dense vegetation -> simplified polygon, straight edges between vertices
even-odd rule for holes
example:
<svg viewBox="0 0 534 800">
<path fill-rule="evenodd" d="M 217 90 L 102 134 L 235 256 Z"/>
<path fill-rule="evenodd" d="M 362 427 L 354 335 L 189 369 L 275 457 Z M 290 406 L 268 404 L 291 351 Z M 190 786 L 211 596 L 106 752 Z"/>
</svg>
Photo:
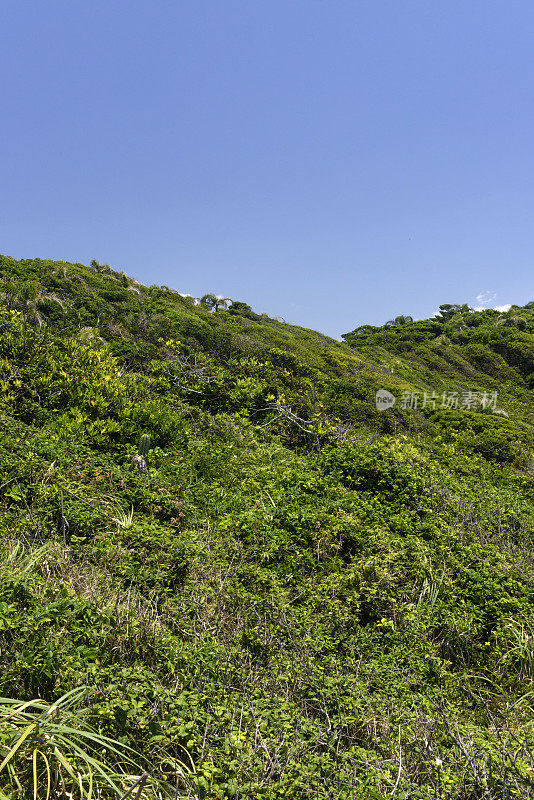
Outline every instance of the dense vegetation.
<svg viewBox="0 0 534 800">
<path fill-rule="evenodd" d="M 534 306 L 476 313 L 465 306 L 443 306 L 437 318 L 416 322 L 404 315 L 380 328 L 366 326 L 346 335 L 344 344 L 252 311 L 245 302 L 194 302 L 165 287 L 147 287 L 108 267 L 2 257 L 0 263 L 0 415 L 2 426 L 0 501 L 0 687 L 0 708 L 0 798 L 56 797 L 121 796 L 144 770 L 151 776 L 137 785 L 145 797 L 244 798 L 447 798 L 461 800 L 534 797 Z M 374 394 L 381 388 L 398 398 L 388 410 L 377 411 Z"/>
</svg>

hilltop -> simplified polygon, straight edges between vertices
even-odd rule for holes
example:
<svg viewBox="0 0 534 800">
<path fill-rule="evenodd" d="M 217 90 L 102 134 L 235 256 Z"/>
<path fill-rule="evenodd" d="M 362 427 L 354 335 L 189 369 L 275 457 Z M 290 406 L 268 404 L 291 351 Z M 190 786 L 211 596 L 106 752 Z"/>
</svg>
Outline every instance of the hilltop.
<svg viewBox="0 0 534 800">
<path fill-rule="evenodd" d="M 0 695 L 51 702 L 78 686 L 85 690 L 70 718 L 74 730 L 86 723 L 131 749 L 151 778 L 147 795 L 210 798 L 454 798 L 461 800 L 534 797 L 532 710 L 534 655 L 534 305 L 476 312 L 463 305 L 444 304 L 437 318 L 415 322 L 403 316 L 385 325 L 359 327 L 339 341 L 255 312 L 242 300 L 198 304 L 168 287 L 145 286 L 106 265 L 0 258 L 0 415 L 2 426 L 0 517 Z M 33 797 L 33 729 L 0 773 L 0 788 L 7 798 Z M 39 740 L 51 763 L 57 798 L 68 796 L 60 777 L 71 774 L 48 742 Z M 13 745 L 13 729 L 0 723 L 0 764 Z M 374 398 L 381 389 L 396 399 L 391 407 L 379 411 Z M 69 758 L 84 779 L 83 755 L 65 745 Z M 113 794 L 93 767 L 95 788 L 104 798 Z M 44 786 L 46 767 L 40 756 L 35 767 Z M 108 748 L 107 763 L 127 769 Z M 115 779 L 118 790 L 127 791 L 132 779 Z"/>
</svg>

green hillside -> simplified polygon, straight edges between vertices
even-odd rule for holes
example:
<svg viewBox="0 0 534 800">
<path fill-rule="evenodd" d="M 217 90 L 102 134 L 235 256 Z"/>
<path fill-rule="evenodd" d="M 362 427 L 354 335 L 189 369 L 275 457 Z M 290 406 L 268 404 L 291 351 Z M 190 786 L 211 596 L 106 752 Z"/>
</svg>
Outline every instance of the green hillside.
<svg viewBox="0 0 534 800">
<path fill-rule="evenodd" d="M 145 286 L 108 267 L 0 257 L 0 416 L 2 424 L 0 518 L 0 799 L 122 797 L 141 775 L 142 797 L 261 799 L 450 798 L 456 800 L 534 799 L 534 303 L 502 313 L 447 305 L 435 319 L 414 322 L 403 316 L 381 327 L 362 326 L 337 341 L 254 311 L 241 299 L 216 309 L 212 298 L 199 305 L 166 287 Z M 378 410 L 374 399 L 380 389 L 396 398 L 390 409 Z"/>
</svg>

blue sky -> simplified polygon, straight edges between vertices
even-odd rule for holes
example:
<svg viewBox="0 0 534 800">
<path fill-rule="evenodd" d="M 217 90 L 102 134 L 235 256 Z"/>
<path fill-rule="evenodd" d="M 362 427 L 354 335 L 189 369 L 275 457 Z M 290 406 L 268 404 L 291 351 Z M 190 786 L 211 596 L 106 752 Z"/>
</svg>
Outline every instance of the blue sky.
<svg viewBox="0 0 534 800">
<path fill-rule="evenodd" d="M 523 304 L 534 298 L 534 4 L 529 0 L 175 0 L 82 0 L 3 0 L 1 4 L 0 251 L 11 256 L 106 262 L 149 284 L 160 283 L 197 296 L 211 290 L 250 303 L 255 309 L 336 336 L 364 323 L 379 324 L 398 314 L 429 317 L 441 302 L 467 302 L 473 305 Z"/>
</svg>

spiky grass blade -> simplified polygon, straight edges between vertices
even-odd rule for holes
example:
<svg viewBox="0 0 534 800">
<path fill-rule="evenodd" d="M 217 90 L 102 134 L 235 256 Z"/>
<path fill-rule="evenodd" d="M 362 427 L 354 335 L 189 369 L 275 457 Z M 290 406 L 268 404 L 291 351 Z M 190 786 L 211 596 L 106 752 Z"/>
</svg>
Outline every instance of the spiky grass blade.
<svg viewBox="0 0 534 800">
<path fill-rule="evenodd" d="M 18 789 L 22 798 L 24 790 L 19 779 L 30 763 L 30 771 L 33 775 L 33 800 L 37 800 L 39 780 L 45 778 L 44 770 L 39 768 L 39 755 L 43 759 L 47 783 L 46 800 L 53 794 L 53 770 L 63 796 L 79 796 L 80 800 L 91 800 L 102 791 L 107 798 L 110 792 L 120 798 L 125 787 L 144 773 L 143 759 L 134 749 L 93 729 L 83 719 L 89 708 L 76 708 L 86 691 L 83 687 L 73 689 L 51 704 L 39 699 L 24 702 L 7 698 L 0 698 L 0 732 L 5 736 L 7 754 L 0 765 L 0 771 L 5 769 L 7 783 L 2 782 L 4 790 L 9 786 Z M 170 794 L 171 788 L 164 782 L 154 782 L 150 789 Z"/>
<path fill-rule="evenodd" d="M 10 750 L 0 765 L 0 773 L 4 768 L 8 764 L 27 738 L 37 727 L 38 723 L 36 722 L 27 727 L 26 729 L 15 744 Z"/>
<path fill-rule="evenodd" d="M 51 788 L 51 774 L 50 765 L 48 759 L 44 753 L 40 750 L 34 750 L 35 755 L 40 754 L 45 764 L 47 777 L 47 791 L 45 800 L 49 800 L 50 796 Z"/>
<path fill-rule="evenodd" d="M 33 800 L 37 800 L 37 755 L 38 751 L 34 749 L 33 754 L 32 762 L 33 766 Z"/>
</svg>

